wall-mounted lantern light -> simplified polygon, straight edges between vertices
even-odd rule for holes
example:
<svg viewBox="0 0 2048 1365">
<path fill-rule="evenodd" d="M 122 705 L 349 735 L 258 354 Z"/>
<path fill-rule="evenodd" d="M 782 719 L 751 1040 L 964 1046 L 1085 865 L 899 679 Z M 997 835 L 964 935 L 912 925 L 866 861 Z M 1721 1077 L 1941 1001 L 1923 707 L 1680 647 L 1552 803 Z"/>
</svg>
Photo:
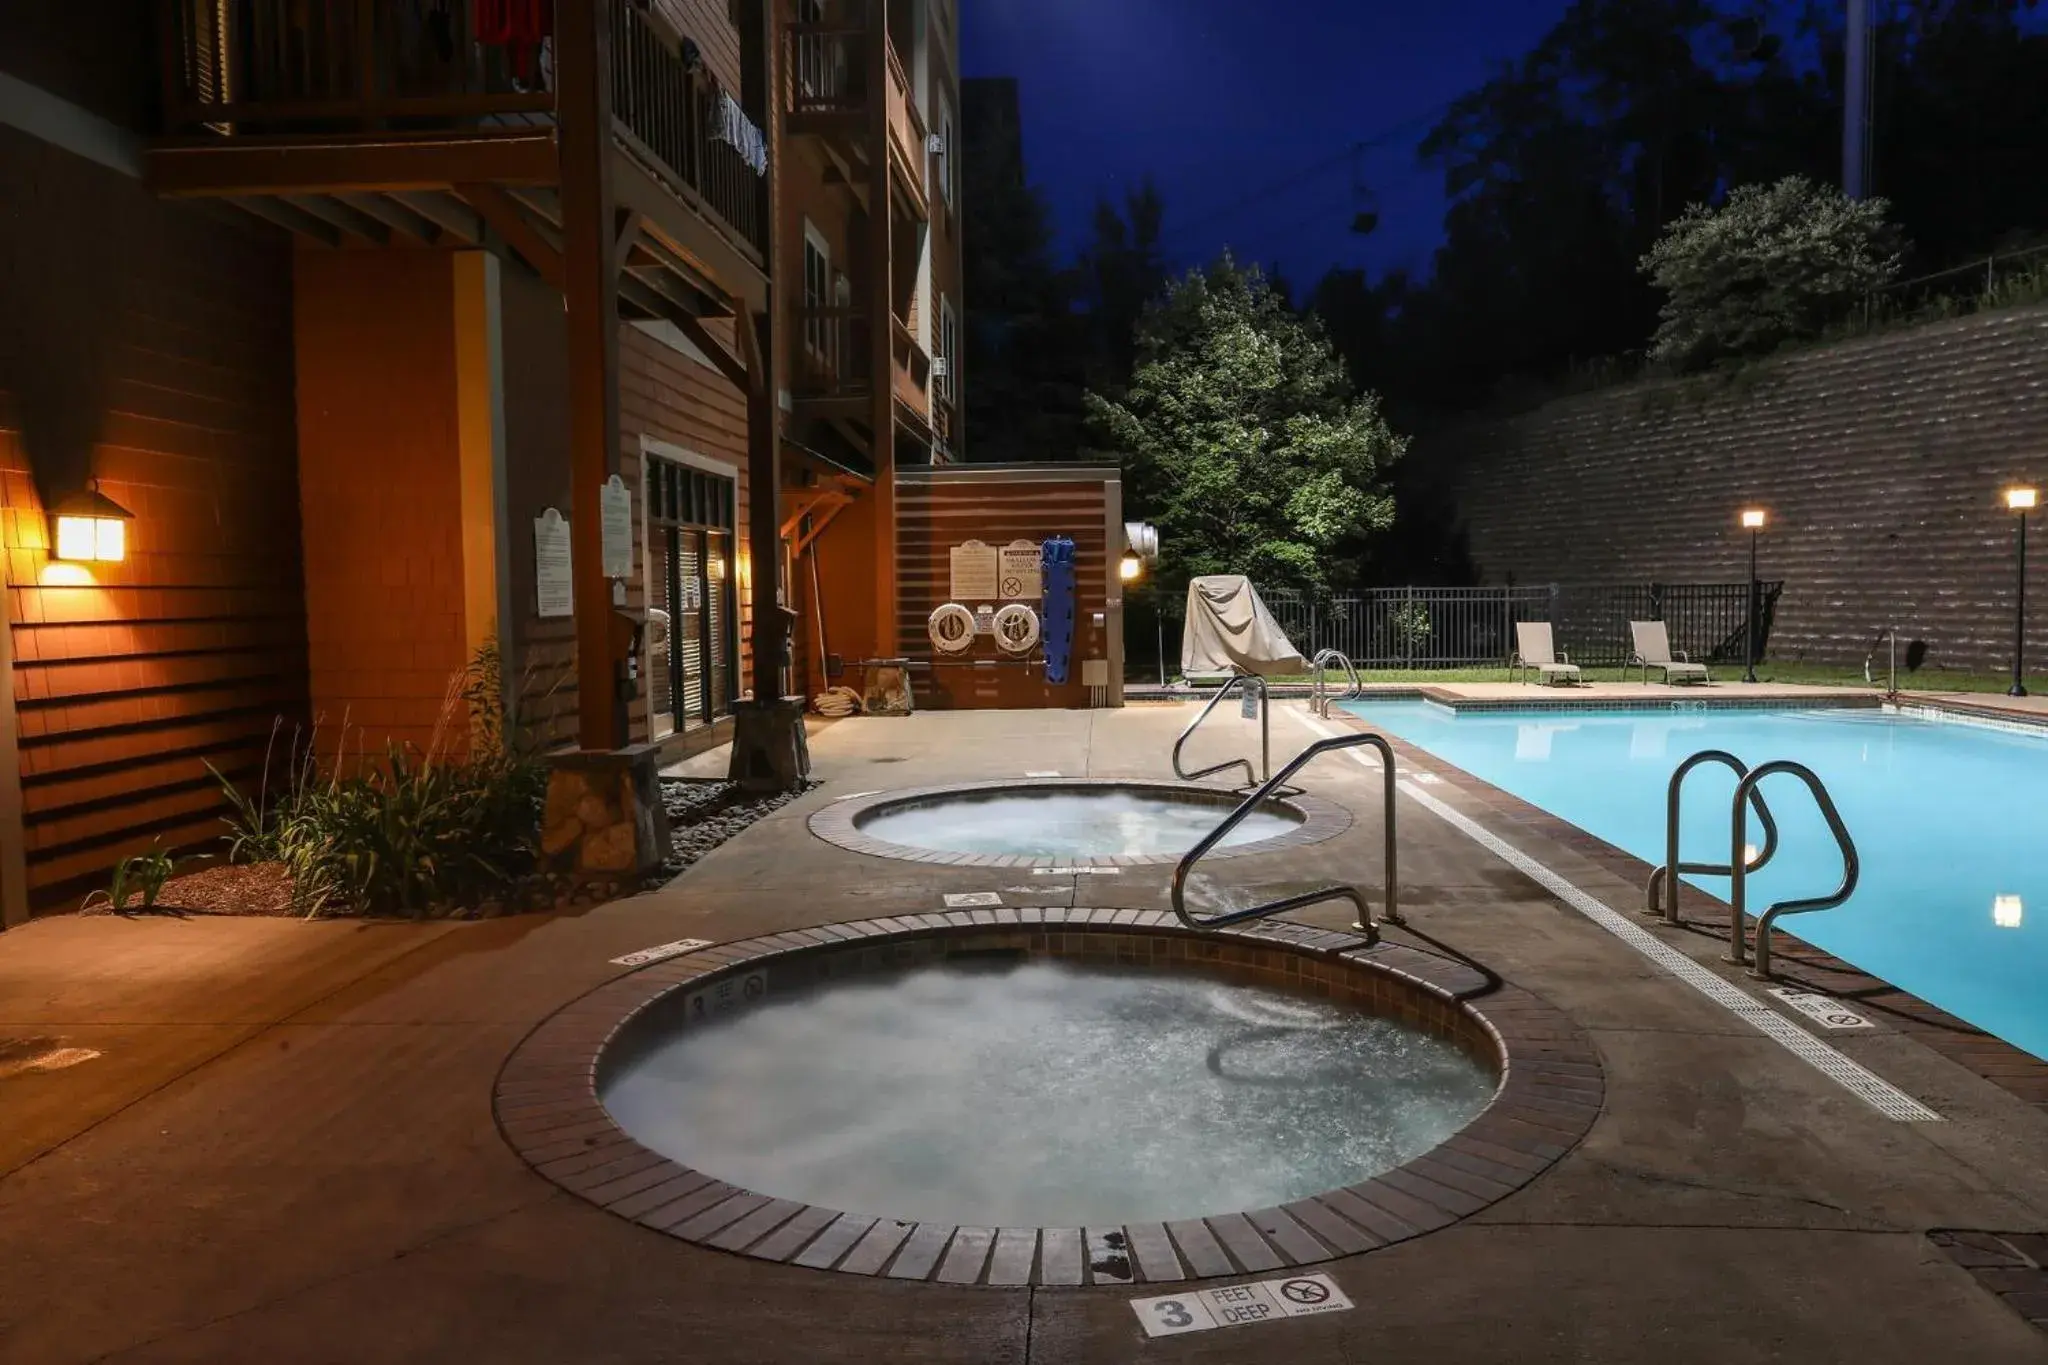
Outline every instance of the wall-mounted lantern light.
<svg viewBox="0 0 2048 1365">
<path fill-rule="evenodd" d="M 54 559 L 73 562 L 120 562 L 125 558 L 127 525 L 134 515 L 99 491 L 95 484 L 59 501 L 52 510 Z"/>
</svg>

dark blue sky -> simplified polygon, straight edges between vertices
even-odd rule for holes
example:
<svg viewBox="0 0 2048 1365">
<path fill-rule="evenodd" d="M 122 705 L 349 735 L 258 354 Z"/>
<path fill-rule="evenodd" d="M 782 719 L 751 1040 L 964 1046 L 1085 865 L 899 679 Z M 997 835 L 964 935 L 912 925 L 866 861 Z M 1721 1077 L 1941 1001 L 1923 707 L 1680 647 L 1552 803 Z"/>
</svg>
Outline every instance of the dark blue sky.
<svg viewBox="0 0 2048 1365">
<path fill-rule="evenodd" d="M 1568 0 L 1276 0 L 1256 6 L 1241 0 L 965 0 L 962 9 L 964 74 L 1016 76 L 1020 83 L 1028 175 L 1045 192 L 1055 217 L 1063 257 L 1085 238 L 1092 205 L 1101 194 L 1118 200 L 1149 171 L 1160 186 L 1167 210 L 1166 243 L 1176 263 L 1193 264 L 1229 244 L 1242 259 L 1280 263 L 1298 289 L 1306 289 L 1330 264 L 1425 268 L 1442 232 L 1441 176 L 1416 162 L 1415 148 L 1439 107 L 1482 82 L 1496 65 L 1528 50 L 1567 9 Z M 1413 120 L 1404 134 L 1365 154 L 1363 169 L 1375 192 L 1382 225 L 1371 238 L 1349 232 L 1354 200 L 1348 145 Z M 1225 215 L 1217 215 L 1256 192 L 1335 157 L 1335 164 Z"/>
</svg>

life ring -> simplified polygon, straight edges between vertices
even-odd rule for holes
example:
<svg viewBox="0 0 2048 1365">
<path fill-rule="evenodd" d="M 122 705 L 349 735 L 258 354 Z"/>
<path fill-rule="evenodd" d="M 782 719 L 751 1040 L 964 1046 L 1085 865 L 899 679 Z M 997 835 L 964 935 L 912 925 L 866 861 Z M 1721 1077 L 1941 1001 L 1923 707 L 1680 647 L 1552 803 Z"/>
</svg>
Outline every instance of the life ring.
<svg viewBox="0 0 2048 1365">
<path fill-rule="evenodd" d="M 1040 636 L 1040 623 L 1038 615 L 1028 606 L 1021 603 L 1012 603 L 1001 608 L 994 615 L 993 632 L 997 645 L 1005 652 L 1013 654 L 1026 654 L 1038 643 Z"/>
<path fill-rule="evenodd" d="M 928 632 L 934 648 L 945 654 L 955 654 L 966 651 L 972 644 L 976 633 L 975 617 L 969 609 L 957 603 L 947 603 L 934 610 L 928 621 Z"/>
</svg>

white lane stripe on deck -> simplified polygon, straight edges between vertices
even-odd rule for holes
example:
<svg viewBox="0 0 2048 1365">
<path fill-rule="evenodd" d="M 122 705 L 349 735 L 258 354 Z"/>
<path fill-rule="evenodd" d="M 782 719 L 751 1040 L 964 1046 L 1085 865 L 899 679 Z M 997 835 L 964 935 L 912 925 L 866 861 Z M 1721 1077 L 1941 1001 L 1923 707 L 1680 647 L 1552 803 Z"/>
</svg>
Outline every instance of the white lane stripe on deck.
<svg viewBox="0 0 2048 1365">
<path fill-rule="evenodd" d="M 1675 977 L 1753 1027 L 1893 1121 L 1939 1122 L 1942 1116 L 1857 1063 L 1541 863 L 1411 781 L 1400 781 L 1398 790 L 1543 887 L 1546 891 Z M 1343 732 L 1323 726 L 1303 713 L 1289 710 L 1305 727 L 1326 738 Z M 1380 760 L 1355 749 L 1345 751 L 1355 761 L 1377 772 Z"/>
</svg>

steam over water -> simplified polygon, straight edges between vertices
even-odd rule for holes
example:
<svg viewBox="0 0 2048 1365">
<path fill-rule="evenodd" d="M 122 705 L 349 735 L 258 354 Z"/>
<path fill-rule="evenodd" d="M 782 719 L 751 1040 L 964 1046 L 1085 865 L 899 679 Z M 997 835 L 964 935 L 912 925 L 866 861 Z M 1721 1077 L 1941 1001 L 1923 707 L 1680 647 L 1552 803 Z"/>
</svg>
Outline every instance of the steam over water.
<svg viewBox="0 0 2048 1365">
<path fill-rule="evenodd" d="M 857 823 L 861 832 L 877 839 L 947 852 L 1025 856 L 1127 856 L 1183 853 L 1220 822 L 1231 806 L 1219 802 L 1179 800 L 1134 792 L 1110 790 L 1086 793 L 1072 791 L 1024 792 L 882 811 Z M 1300 819 L 1279 808 L 1257 809 L 1223 841 L 1226 846 L 1273 838 L 1299 827 Z"/>
<path fill-rule="evenodd" d="M 684 1028 L 612 1081 L 603 1099 L 615 1118 L 644 1144 L 711 1176 L 757 1192 L 880 1217 L 985 1226 L 1075 1226 L 1179 1219 L 1276 1205 L 1368 1178 L 1428 1150 L 1476 1115 L 1492 1094 L 1493 1077 L 1449 1043 L 1326 1001 L 1161 971 L 1116 972 L 1042 962 L 981 970 L 955 963 L 785 995 L 718 1022 Z"/>
</svg>

